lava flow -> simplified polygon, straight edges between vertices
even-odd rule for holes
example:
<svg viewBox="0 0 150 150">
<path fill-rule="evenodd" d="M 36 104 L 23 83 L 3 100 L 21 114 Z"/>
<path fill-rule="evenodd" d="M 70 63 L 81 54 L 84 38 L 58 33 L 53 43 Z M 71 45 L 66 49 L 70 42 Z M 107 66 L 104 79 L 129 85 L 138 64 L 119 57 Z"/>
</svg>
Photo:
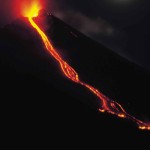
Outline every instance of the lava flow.
<svg viewBox="0 0 150 150">
<path fill-rule="evenodd" d="M 101 105 L 99 108 L 99 112 L 106 112 L 117 116 L 121 118 L 125 118 L 129 119 L 134 122 L 138 125 L 139 129 L 146 130 L 150 130 L 150 124 L 143 122 L 132 116 L 126 112 L 120 104 L 111 99 L 107 97 L 103 94 L 97 89 L 90 85 L 86 83 L 81 81 L 77 72 L 64 60 L 63 59 L 60 54 L 59 55 L 56 49 L 55 49 L 50 41 L 47 36 L 34 21 L 33 18 L 38 16 L 38 13 L 41 8 L 39 4 L 38 6 L 38 3 L 36 3 L 27 11 L 23 14 L 25 17 L 28 17 L 28 19 L 32 27 L 37 31 L 43 42 L 47 51 L 53 56 L 60 65 L 61 68 L 63 72 L 66 77 L 74 82 L 79 84 L 85 87 L 91 91 L 94 95 L 98 97 L 101 103 Z"/>
</svg>

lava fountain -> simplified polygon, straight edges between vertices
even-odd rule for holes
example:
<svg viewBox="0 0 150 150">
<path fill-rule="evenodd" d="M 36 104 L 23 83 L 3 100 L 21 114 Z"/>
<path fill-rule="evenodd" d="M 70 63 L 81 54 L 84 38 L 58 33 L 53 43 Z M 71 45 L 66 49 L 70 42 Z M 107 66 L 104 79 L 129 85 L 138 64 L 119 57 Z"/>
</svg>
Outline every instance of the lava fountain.
<svg viewBox="0 0 150 150">
<path fill-rule="evenodd" d="M 42 9 L 42 5 L 40 4 L 38 0 L 34 0 L 32 4 L 28 7 L 24 7 L 23 12 L 23 16 L 27 17 L 30 23 L 34 30 L 36 30 L 39 35 L 45 46 L 45 50 L 47 50 L 55 59 L 59 64 L 62 71 L 67 78 L 74 82 L 83 86 L 89 90 L 96 96 L 98 97 L 101 103 L 101 106 L 99 106 L 99 112 L 106 112 L 110 114 L 114 115 L 121 118 L 125 118 L 130 120 L 134 122 L 138 125 L 139 129 L 146 130 L 150 130 L 150 124 L 147 123 L 142 121 L 127 113 L 121 105 L 115 101 L 109 98 L 103 94 L 97 89 L 90 85 L 80 80 L 79 77 L 78 73 L 75 70 L 75 69 L 70 66 L 61 56 L 53 46 L 51 42 L 48 38 L 47 36 L 33 19 L 34 17 L 38 17 L 38 12 Z"/>
</svg>

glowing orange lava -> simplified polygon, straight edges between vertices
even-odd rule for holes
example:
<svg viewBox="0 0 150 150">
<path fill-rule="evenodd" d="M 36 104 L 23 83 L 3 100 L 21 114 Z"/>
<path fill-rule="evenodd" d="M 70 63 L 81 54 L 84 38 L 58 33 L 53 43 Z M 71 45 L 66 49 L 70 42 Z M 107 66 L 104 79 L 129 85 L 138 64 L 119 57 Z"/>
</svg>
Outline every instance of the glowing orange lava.
<svg viewBox="0 0 150 150">
<path fill-rule="evenodd" d="M 64 60 L 53 46 L 52 44 L 46 35 L 34 21 L 33 18 L 34 17 L 38 16 L 38 12 L 41 8 L 39 4 L 34 2 L 30 10 L 30 8 L 29 7 L 29 11 L 24 10 L 24 16 L 28 17 L 29 21 L 31 25 L 39 34 L 44 44 L 46 49 L 57 61 L 60 65 L 61 68 L 65 76 L 72 81 L 82 85 L 91 91 L 94 95 L 98 97 L 101 102 L 101 105 L 99 109 L 99 112 L 106 112 L 117 116 L 117 117 L 130 119 L 131 120 L 136 123 L 139 127 L 139 129 L 146 130 L 150 130 L 150 125 L 141 121 L 137 119 L 133 116 L 129 115 L 123 108 L 120 104 L 102 94 L 99 90 L 88 84 L 81 81 L 80 80 L 77 72 Z"/>
</svg>

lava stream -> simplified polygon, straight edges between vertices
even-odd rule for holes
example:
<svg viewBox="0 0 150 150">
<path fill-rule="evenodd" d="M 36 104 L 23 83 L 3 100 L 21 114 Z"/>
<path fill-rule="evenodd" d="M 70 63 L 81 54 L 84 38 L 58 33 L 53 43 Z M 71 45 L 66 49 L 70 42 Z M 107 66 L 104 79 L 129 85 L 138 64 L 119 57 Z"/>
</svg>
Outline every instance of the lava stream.
<svg viewBox="0 0 150 150">
<path fill-rule="evenodd" d="M 28 17 L 30 23 L 33 28 L 37 31 L 43 42 L 47 51 L 53 56 L 60 65 L 61 68 L 65 76 L 69 79 L 76 83 L 80 84 L 90 90 L 94 95 L 98 97 L 101 102 L 101 105 L 99 109 L 99 112 L 106 112 L 117 116 L 121 118 L 125 118 L 129 119 L 134 122 L 138 125 L 139 129 L 146 130 L 150 130 L 150 124 L 148 124 L 137 119 L 133 116 L 129 115 L 123 108 L 120 104 L 102 94 L 99 90 L 88 84 L 81 81 L 80 81 L 78 73 L 65 61 L 63 59 L 57 51 L 53 46 L 52 44 L 46 35 L 34 21 L 33 18 L 37 16 L 37 12 L 33 12 L 35 11 L 35 9 L 34 7 L 34 11 L 32 11 L 25 16 Z M 36 11 L 39 11 L 38 8 Z"/>
<path fill-rule="evenodd" d="M 62 70 L 66 77 L 73 81 L 74 82 L 78 83 L 82 85 L 87 88 L 97 96 L 101 102 L 101 108 L 99 108 L 100 113 L 101 112 L 105 112 L 105 111 L 112 114 L 117 116 L 121 118 L 127 118 L 135 122 L 139 127 L 139 129 L 150 130 L 150 125 L 143 122 L 130 115 L 123 109 L 121 105 L 113 100 L 110 99 L 104 95 L 98 90 L 90 85 L 85 83 L 81 81 L 80 80 L 78 75 L 76 71 L 65 61 L 62 58 L 57 52 L 52 45 L 50 41 L 47 37 L 46 35 L 40 28 L 33 20 L 32 17 L 29 17 L 30 24 L 34 27 L 41 37 L 45 45 L 46 49 L 59 63 Z"/>
</svg>

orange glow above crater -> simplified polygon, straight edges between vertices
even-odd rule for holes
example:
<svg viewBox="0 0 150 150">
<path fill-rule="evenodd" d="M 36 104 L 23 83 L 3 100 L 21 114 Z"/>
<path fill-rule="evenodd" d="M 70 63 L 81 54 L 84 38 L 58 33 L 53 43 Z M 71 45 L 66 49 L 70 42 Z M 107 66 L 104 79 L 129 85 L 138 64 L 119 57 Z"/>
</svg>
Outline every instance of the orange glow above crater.
<svg viewBox="0 0 150 150">
<path fill-rule="evenodd" d="M 25 17 L 31 18 L 36 17 L 38 16 L 38 12 L 43 8 L 42 4 L 40 0 L 33 0 L 31 1 L 26 1 L 22 3 L 22 8 L 21 12 L 22 10 L 22 15 Z"/>
</svg>

